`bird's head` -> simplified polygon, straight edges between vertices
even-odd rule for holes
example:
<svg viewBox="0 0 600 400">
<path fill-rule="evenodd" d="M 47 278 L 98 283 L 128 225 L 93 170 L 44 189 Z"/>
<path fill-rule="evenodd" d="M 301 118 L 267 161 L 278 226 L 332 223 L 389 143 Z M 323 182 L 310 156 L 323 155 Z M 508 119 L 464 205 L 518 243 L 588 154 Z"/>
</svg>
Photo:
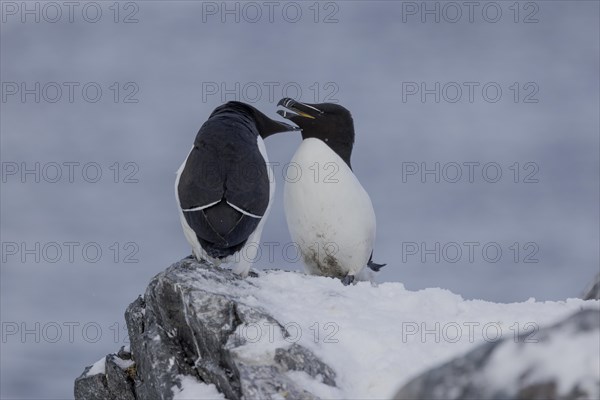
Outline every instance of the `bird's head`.
<svg viewBox="0 0 600 400">
<path fill-rule="evenodd" d="M 221 112 L 232 112 L 243 115 L 254 123 L 260 135 L 263 139 L 276 133 L 292 131 L 299 131 L 300 128 L 286 123 L 274 120 L 270 118 L 256 108 L 246 103 L 235 101 L 230 101 L 222 105 L 213 111 L 211 116 Z"/>
<path fill-rule="evenodd" d="M 312 138 L 316 138 L 323 141 L 350 165 L 350 157 L 352 150 L 355 135 L 352 116 L 350 112 L 345 108 L 337 104 L 329 103 L 322 103 L 316 104 L 302 103 L 289 98 L 283 98 L 277 103 L 284 108 L 277 111 L 278 114 L 296 124 L 302 131 L 302 135 L 303 139 Z"/>
</svg>

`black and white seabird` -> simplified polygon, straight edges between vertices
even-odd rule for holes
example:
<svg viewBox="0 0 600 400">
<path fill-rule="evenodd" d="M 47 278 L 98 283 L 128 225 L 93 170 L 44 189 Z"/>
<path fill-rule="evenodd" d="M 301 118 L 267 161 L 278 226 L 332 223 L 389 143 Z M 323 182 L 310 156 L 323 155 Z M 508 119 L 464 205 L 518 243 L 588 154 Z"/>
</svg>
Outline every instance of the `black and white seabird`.
<svg viewBox="0 0 600 400">
<path fill-rule="evenodd" d="M 353 173 L 350 160 L 355 136 L 352 116 L 346 108 L 332 103 L 313 104 L 301 103 L 285 97 L 278 104 L 287 110 L 277 110 L 281 116 L 293 122 L 301 128 L 303 141 L 290 162 L 301 171 L 298 179 L 287 180 L 284 189 L 284 203 L 286 219 L 292 240 L 298 245 L 309 273 L 340 278 L 344 284 L 350 284 L 365 266 L 376 272 L 386 264 L 377 264 L 372 261 L 373 246 L 375 241 L 376 221 L 374 210 L 369 196 Z"/>
<path fill-rule="evenodd" d="M 263 139 L 278 132 L 298 130 L 298 128 L 269 118 L 257 109 L 245 103 L 233 101 L 217 107 L 197 133 L 192 149 L 177 172 L 175 191 L 180 211 L 180 219 L 186 239 L 192 247 L 193 255 L 199 260 L 218 265 L 222 262 L 235 264 L 234 273 L 246 277 L 256 256 L 263 226 L 269 212 L 275 188 L 275 181 L 269 164 Z"/>
</svg>

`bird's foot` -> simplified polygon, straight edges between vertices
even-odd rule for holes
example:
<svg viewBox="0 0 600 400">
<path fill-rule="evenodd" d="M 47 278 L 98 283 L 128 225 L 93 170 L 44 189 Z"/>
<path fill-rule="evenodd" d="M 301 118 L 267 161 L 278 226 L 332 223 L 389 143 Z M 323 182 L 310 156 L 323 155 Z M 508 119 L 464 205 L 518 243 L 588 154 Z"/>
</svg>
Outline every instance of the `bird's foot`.
<svg viewBox="0 0 600 400">
<path fill-rule="evenodd" d="M 342 282 L 344 286 L 347 286 L 353 283 L 355 278 L 354 275 L 346 275 L 345 277 L 341 279 L 341 283 Z"/>
<path fill-rule="evenodd" d="M 242 261 L 233 267 L 232 272 L 236 275 L 242 278 L 246 278 L 248 275 L 250 271 L 251 266 L 250 263 Z"/>
</svg>

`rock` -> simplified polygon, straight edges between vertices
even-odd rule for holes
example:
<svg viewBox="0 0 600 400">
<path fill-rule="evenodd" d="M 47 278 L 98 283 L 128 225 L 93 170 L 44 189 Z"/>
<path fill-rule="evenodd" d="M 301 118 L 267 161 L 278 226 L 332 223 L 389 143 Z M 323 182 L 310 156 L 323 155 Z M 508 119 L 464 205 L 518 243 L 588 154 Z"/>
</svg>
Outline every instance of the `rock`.
<svg viewBox="0 0 600 400">
<path fill-rule="evenodd" d="M 582 299 L 587 300 L 600 300 L 600 273 L 598 273 L 594 279 L 588 286 L 584 292 Z"/>
<path fill-rule="evenodd" d="M 430 370 L 411 380 L 398 391 L 394 398 L 403 400 L 414 399 L 448 400 L 453 399 L 562 399 L 596 399 L 600 393 L 600 377 L 598 373 L 600 362 L 600 355 L 591 350 L 598 342 L 600 334 L 600 310 L 583 310 L 557 324 L 547 328 L 540 329 L 532 340 L 529 332 L 514 339 L 505 339 L 495 342 L 482 344 L 463 356 Z"/>
<path fill-rule="evenodd" d="M 102 364 L 103 372 L 95 373 L 91 370 L 97 365 L 86 367 L 82 375 L 75 380 L 75 399 L 102 400 L 106 399 L 125 400 L 135 400 L 134 389 L 134 382 L 135 366 L 133 361 L 123 359 L 116 355 L 111 354 L 106 356 L 104 360 L 99 360 L 98 365 Z"/>
<path fill-rule="evenodd" d="M 289 370 L 301 371 L 305 372 L 314 378 L 321 378 L 321 381 L 326 384 L 331 386 L 335 386 L 335 372 L 328 366 L 324 364 L 304 348 L 294 343 L 289 349 L 277 349 L 275 355 L 275 361 Z"/>
<path fill-rule="evenodd" d="M 76 399 L 97 400 L 110 399 L 112 394 L 108 391 L 108 387 L 106 374 L 102 373 L 100 374 L 88 375 L 89 371 L 93 366 L 87 366 L 81 376 L 76 379 L 74 393 Z"/>
<path fill-rule="evenodd" d="M 314 395 L 300 387 L 285 374 L 290 370 L 303 371 L 329 385 L 335 386 L 335 372 L 308 349 L 284 340 L 288 335 L 283 325 L 259 308 L 247 305 L 244 301 L 244 293 L 253 286 L 252 279 L 241 279 L 228 270 L 205 265 L 188 258 L 173 265 L 152 279 L 143 297 L 136 299 L 127 309 L 125 315 L 130 339 L 131 355 L 122 349 L 117 355 L 107 355 L 105 372 L 88 376 L 91 366 L 75 381 L 75 399 L 104 399 L 172 399 L 181 386 L 182 377 L 191 376 L 204 383 L 213 384 L 228 399 L 280 398 L 299 399 L 316 399 Z M 250 327 L 257 326 L 270 326 L 272 334 L 257 338 L 248 334 Z"/>
</svg>

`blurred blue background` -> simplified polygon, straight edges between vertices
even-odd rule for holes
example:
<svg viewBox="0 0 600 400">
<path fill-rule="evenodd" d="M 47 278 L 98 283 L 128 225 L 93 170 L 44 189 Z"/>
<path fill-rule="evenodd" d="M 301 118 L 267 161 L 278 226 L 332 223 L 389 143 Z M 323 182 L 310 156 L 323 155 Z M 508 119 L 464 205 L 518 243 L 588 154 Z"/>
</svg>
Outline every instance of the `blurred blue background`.
<svg viewBox="0 0 600 400">
<path fill-rule="evenodd" d="M 74 380 L 86 366 L 126 343 L 123 314 L 127 305 L 143 292 L 150 278 L 190 252 L 180 227 L 173 192 L 175 173 L 190 147 L 198 129 L 214 108 L 228 99 L 249 102 L 274 118 L 278 99 L 287 95 L 308 102 L 337 101 L 353 112 L 357 137 L 352 160 L 354 171 L 371 196 L 378 219 L 375 261 L 389 263 L 378 276 L 378 282 L 401 282 L 410 290 L 441 286 L 467 298 L 503 302 L 562 299 L 578 296 L 599 268 L 599 3 L 594 1 L 480 2 L 472 11 L 460 3 L 382 1 L 237 3 L 178 1 L 74 3 L 72 11 L 61 3 L 3 2 L 0 46 L 2 91 L 1 134 L 2 183 L 1 196 L 1 398 L 70 398 Z M 301 269 L 303 265 L 285 258 L 281 251 L 289 239 L 282 206 L 283 173 L 301 139 L 298 134 L 280 134 L 266 141 L 278 185 L 277 198 L 263 234 L 263 242 L 276 242 L 271 260 L 266 247 L 255 268 Z M 437 168 L 440 177 L 420 172 Z M 455 180 L 457 164 L 463 175 Z M 472 183 L 468 165 L 473 165 Z"/>
</svg>

